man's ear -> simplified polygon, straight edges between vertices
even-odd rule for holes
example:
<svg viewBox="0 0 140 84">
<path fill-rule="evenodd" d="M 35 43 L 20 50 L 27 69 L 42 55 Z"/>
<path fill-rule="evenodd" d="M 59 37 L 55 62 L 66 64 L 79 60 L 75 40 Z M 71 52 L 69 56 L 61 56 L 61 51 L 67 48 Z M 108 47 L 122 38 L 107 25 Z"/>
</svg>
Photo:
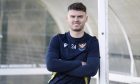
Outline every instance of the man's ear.
<svg viewBox="0 0 140 84">
<path fill-rule="evenodd" d="M 65 16 L 66 21 L 68 21 L 68 16 L 69 15 Z"/>
<path fill-rule="evenodd" d="M 86 22 L 88 20 L 88 16 L 86 16 Z"/>
<path fill-rule="evenodd" d="M 66 20 L 68 20 L 68 16 L 65 16 Z"/>
<path fill-rule="evenodd" d="M 88 21 L 88 17 L 87 15 L 87 19 Z"/>
</svg>

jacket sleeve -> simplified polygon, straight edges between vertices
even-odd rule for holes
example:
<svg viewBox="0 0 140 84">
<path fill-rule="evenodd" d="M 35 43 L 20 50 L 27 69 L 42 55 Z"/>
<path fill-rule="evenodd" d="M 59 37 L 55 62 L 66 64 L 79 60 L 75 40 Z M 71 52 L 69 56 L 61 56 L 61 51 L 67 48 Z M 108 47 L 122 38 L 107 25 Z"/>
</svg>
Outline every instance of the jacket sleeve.
<svg viewBox="0 0 140 84">
<path fill-rule="evenodd" d="M 87 62 L 86 61 L 87 64 L 83 66 L 81 66 L 67 73 L 68 75 L 80 77 L 88 76 L 92 76 L 96 75 L 97 72 L 100 64 L 100 60 L 99 47 L 98 41 L 99 40 L 96 39 L 92 40 L 90 44 L 91 44 L 88 53 Z"/>
<path fill-rule="evenodd" d="M 46 62 L 47 68 L 49 71 L 56 72 L 63 72 L 70 71 L 80 66 L 81 66 L 81 62 L 77 60 L 72 61 L 60 60 L 60 54 L 59 49 L 60 51 L 60 45 L 58 35 L 57 35 L 55 36 L 51 39 L 51 40 L 49 45 L 47 54 L 46 55 Z"/>
</svg>

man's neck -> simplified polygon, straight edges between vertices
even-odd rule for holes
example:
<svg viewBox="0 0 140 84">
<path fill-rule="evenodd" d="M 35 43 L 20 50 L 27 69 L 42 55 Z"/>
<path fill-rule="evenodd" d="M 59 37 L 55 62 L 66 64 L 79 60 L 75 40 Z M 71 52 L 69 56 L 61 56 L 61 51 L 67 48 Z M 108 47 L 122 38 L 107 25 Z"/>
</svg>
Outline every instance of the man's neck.
<svg viewBox="0 0 140 84">
<path fill-rule="evenodd" d="M 70 33 L 71 37 L 76 38 L 82 38 L 80 37 L 84 36 L 84 31 L 78 31 L 80 32 L 75 31 L 71 31 L 70 29 Z"/>
</svg>

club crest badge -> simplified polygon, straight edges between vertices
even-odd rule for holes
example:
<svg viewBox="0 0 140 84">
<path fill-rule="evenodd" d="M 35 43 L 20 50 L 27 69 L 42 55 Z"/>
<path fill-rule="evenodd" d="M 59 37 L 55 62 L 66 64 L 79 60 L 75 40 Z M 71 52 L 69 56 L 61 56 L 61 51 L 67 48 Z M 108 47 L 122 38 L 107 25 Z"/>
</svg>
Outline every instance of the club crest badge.
<svg viewBox="0 0 140 84">
<path fill-rule="evenodd" d="M 81 43 L 77 45 L 79 46 L 78 47 L 79 51 L 84 51 L 86 48 L 86 43 Z"/>
</svg>

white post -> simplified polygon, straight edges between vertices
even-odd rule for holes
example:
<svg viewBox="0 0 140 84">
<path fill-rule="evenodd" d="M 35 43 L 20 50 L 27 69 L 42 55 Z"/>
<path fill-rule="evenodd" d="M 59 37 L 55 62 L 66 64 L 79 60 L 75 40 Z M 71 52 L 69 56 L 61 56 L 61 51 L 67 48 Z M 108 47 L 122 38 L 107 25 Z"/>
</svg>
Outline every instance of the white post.
<svg viewBox="0 0 140 84">
<path fill-rule="evenodd" d="M 99 38 L 100 52 L 101 59 L 100 60 L 100 69 L 99 80 L 99 84 L 109 84 L 109 70 L 108 55 L 108 0 L 98 0 L 98 34 Z"/>
</svg>

